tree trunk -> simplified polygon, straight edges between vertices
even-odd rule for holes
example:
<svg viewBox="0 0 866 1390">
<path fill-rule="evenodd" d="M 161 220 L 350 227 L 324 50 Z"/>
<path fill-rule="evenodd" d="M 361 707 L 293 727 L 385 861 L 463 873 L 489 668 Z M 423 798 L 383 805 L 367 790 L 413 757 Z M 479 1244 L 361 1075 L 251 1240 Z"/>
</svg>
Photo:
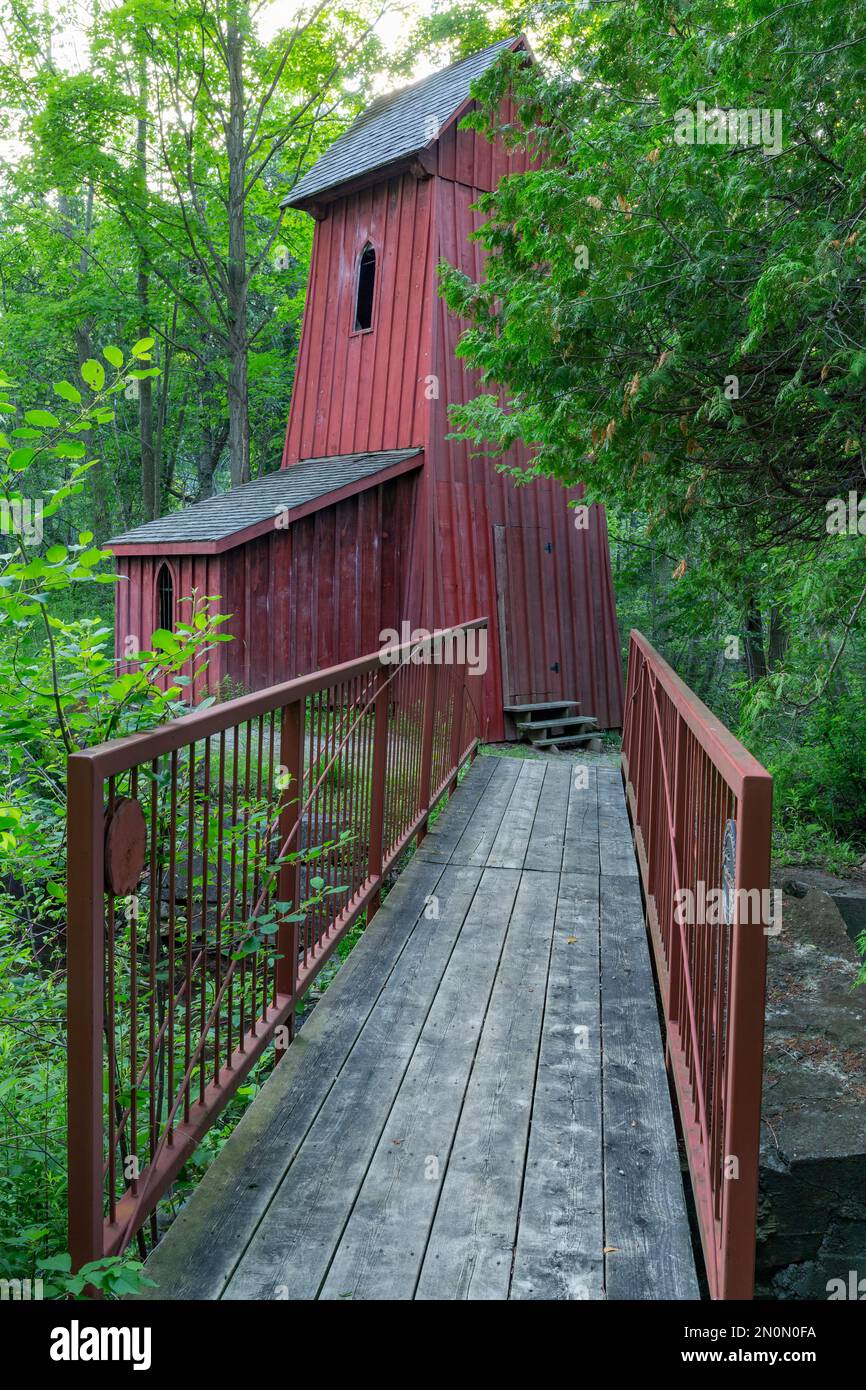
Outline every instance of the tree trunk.
<svg viewBox="0 0 866 1390">
<path fill-rule="evenodd" d="M 161 511 L 160 465 L 154 442 L 153 379 L 148 377 L 139 380 L 139 430 L 141 485 L 145 520 L 157 519 Z M 140 111 L 137 123 L 136 154 L 136 172 L 138 185 L 144 195 L 146 188 L 148 75 L 146 57 L 143 51 L 139 58 L 139 87 L 138 96 Z M 140 336 L 150 336 L 149 281 L 146 254 L 140 246 L 138 252 L 137 291 L 140 314 Z"/>
<path fill-rule="evenodd" d="M 748 601 L 744 627 L 745 651 L 749 680 L 753 684 L 767 675 L 762 618 L 759 606 L 755 597 L 751 596 Z"/>
<path fill-rule="evenodd" d="M 233 335 L 230 345 L 230 364 L 228 386 L 229 424 L 229 445 L 231 465 L 231 481 L 233 487 L 250 480 L 248 400 L 248 386 L 246 344 L 237 340 Z"/>
<path fill-rule="evenodd" d="M 180 401 L 172 435 L 172 443 L 170 448 L 165 451 L 165 464 L 163 486 L 166 496 L 170 495 L 174 484 L 174 478 L 180 440 L 182 440 L 186 417 L 187 405 L 186 393 L 185 392 Z"/>
<path fill-rule="evenodd" d="M 790 640 L 790 634 L 784 614 L 779 604 L 773 604 L 770 609 L 768 639 L 768 667 L 770 671 L 774 670 L 784 659 Z"/>
<path fill-rule="evenodd" d="M 233 487 L 250 480 L 248 393 L 247 326 L 248 291 L 246 232 L 244 215 L 246 166 L 243 64 L 244 40 L 238 21 L 237 8 L 233 3 L 226 29 L 226 55 L 229 77 L 229 118 L 227 134 L 228 182 L 228 236 L 229 240 L 227 304 L 229 318 L 228 437 Z"/>
<path fill-rule="evenodd" d="M 171 485 L 163 479 L 164 448 L 165 428 L 170 397 L 170 389 L 178 313 L 178 300 L 176 296 L 173 303 L 170 331 L 166 338 L 163 359 L 163 370 L 158 382 L 158 402 L 156 414 L 155 440 L 154 445 L 156 464 L 160 482 L 160 512 L 163 504 L 162 490 Z"/>
<path fill-rule="evenodd" d="M 100 544 L 111 534 L 111 517 L 104 461 L 98 459 L 87 475 L 92 493 L 92 497 L 95 541 Z M 81 280 L 86 276 L 89 266 L 89 255 L 86 244 L 92 230 L 94 193 L 93 184 L 89 183 L 85 195 L 85 216 L 82 230 L 84 244 L 79 257 L 78 274 Z M 89 321 L 85 320 L 75 326 L 74 333 L 79 370 L 83 367 L 84 363 L 95 356 L 91 336 L 91 327 Z M 67 195 L 60 194 L 58 200 L 59 211 L 65 223 L 71 230 L 73 226 L 72 212 Z M 79 436 L 89 456 L 95 451 L 92 431 L 83 431 Z"/>
<path fill-rule="evenodd" d="M 153 378 L 144 378 L 139 381 L 139 423 L 140 469 L 143 504 L 145 520 L 153 520 L 161 514 L 161 487 L 159 475 L 159 466 L 154 443 Z M 148 335 L 149 301 L 148 274 L 140 264 L 137 279 L 137 290 L 140 309 L 140 331 L 142 336 Z"/>
<path fill-rule="evenodd" d="M 228 436 L 229 428 L 228 422 L 224 422 L 217 431 L 209 427 L 205 430 L 205 436 L 199 458 L 198 471 L 198 488 L 196 501 L 203 500 L 213 495 L 213 478 Z"/>
</svg>

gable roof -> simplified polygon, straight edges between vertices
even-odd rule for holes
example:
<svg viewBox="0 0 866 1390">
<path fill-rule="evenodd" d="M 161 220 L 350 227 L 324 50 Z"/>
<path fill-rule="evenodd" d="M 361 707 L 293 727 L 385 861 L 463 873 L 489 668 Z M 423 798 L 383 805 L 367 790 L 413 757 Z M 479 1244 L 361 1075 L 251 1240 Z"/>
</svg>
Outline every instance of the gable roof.
<svg viewBox="0 0 866 1390">
<path fill-rule="evenodd" d="M 357 118 L 351 127 L 330 146 L 311 169 L 300 179 L 281 206 L 297 207 L 342 184 L 417 154 L 439 137 L 430 135 L 431 116 L 439 132 L 469 101 L 471 83 L 489 68 L 505 50 L 518 48 L 525 42 L 520 36 L 498 41 L 487 48 L 415 83 L 378 99 Z"/>
<path fill-rule="evenodd" d="M 105 546 L 120 553 L 217 553 L 273 528 L 277 514 L 285 513 L 287 523 L 336 500 L 390 477 L 394 477 L 422 463 L 420 447 L 386 452 L 362 453 L 307 459 L 147 523 L 110 539 Z"/>
</svg>

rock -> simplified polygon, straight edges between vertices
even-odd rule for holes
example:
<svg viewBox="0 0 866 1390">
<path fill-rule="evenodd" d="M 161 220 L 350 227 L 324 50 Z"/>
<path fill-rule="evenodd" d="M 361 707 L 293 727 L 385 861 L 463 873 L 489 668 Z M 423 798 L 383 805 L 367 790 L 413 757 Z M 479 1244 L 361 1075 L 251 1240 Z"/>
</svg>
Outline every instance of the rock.
<svg viewBox="0 0 866 1390">
<path fill-rule="evenodd" d="M 797 870 L 795 879 L 783 876 L 783 930 L 769 941 L 762 1137 L 757 1260 L 758 1283 L 765 1296 L 776 1298 L 827 1298 L 826 1282 L 859 1268 L 866 1275 L 866 988 L 856 984 L 861 962 L 833 897 L 806 880 L 815 871 Z M 805 894 L 791 894 L 787 886 L 792 881 L 807 888 Z"/>
<path fill-rule="evenodd" d="M 793 875 L 782 883 L 783 891 L 798 897 L 804 896 L 803 890 L 816 889 L 825 893 L 833 900 L 842 918 L 849 936 L 855 944 L 866 931 L 866 878 L 860 873 L 853 877 L 843 879 L 816 869 L 798 868 Z"/>
<path fill-rule="evenodd" d="M 808 891 L 809 886 L 790 878 L 783 881 L 782 886 L 783 892 L 794 897 L 799 898 L 805 897 Z"/>
</svg>

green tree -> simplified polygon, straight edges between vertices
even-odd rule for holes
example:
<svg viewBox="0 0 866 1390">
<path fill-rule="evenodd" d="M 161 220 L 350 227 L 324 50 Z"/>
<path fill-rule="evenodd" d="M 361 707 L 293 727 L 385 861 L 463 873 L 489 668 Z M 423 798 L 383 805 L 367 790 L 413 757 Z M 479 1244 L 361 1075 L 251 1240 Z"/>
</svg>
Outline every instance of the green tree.
<svg viewBox="0 0 866 1390">
<path fill-rule="evenodd" d="M 545 63 L 534 68 L 511 56 L 476 85 L 481 108 L 466 121 L 493 133 L 500 98 L 510 86 L 518 98 L 519 124 L 498 134 L 540 156 L 537 169 L 507 178 L 479 203 L 487 218 L 477 236 L 488 254 L 482 283 L 443 266 L 443 294 L 467 325 L 459 352 L 481 375 L 481 394 L 451 415 L 457 433 L 496 454 L 518 439 L 534 447 L 533 472 L 581 483 L 608 507 L 621 623 L 637 622 L 775 773 L 784 851 L 850 862 L 866 841 L 864 508 L 837 534 L 827 527 L 837 499 L 864 498 L 864 172 L 862 67 L 866 53 L 866 4 L 822 0 L 777 6 L 758 0 L 639 0 L 565 8 L 557 3 L 534 7 Z"/>
<path fill-rule="evenodd" d="M 485 394 L 453 417 L 462 433 L 504 447 L 518 437 L 536 446 L 536 468 L 568 481 L 584 480 L 593 495 L 643 513 L 674 550 L 695 536 L 727 588 L 736 591 L 757 679 L 770 665 L 769 615 L 758 610 L 760 556 L 775 546 L 825 537 L 827 501 L 862 485 L 864 472 L 862 192 L 865 178 L 860 71 L 866 51 L 863 3 L 841 7 L 829 0 L 772 11 L 759 0 L 696 0 L 676 5 L 644 0 L 636 4 L 589 5 L 571 15 L 572 70 L 529 69 L 512 58 L 478 85 L 488 109 L 469 120 L 492 127 L 497 100 L 509 81 L 516 87 L 524 130 L 503 131 L 506 140 L 528 142 L 545 160 L 539 170 L 510 178 L 480 204 L 489 218 L 478 236 L 490 254 L 483 285 L 449 270 L 443 279 L 448 303 L 471 322 L 460 347 L 464 358 L 507 394 Z M 696 117 L 714 110 L 714 142 L 686 143 L 683 112 Z M 745 140 L 732 137 L 734 121 L 753 111 L 765 117 Z"/>
<path fill-rule="evenodd" d="M 66 13 L 0 4 L 11 60 L 0 76 L 9 143 L 26 156 L 8 163 L 0 190 L 0 221 L 5 235 L 0 252 L 0 348 L 10 369 L 29 366 L 36 343 L 60 374 L 69 373 L 68 343 L 75 340 L 78 369 L 100 339 L 152 334 L 161 375 L 132 387 L 108 430 L 97 426 L 92 443 L 98 462 L 87 477 L 87 507 L 78 518 L 102 540 L 115 530 L 210 493 L 226 452 L 233 483 L 277 465 L 289 400 L 311 242 L 310 218 L 279 207 L 296 178 L 367 101 L 374 79 L 389 66 L 373 27 L 379 10 L 314 3 L 288 28 L 275 29 L 266 6 L 130 1 L 84 18 L 85 57 L 78 65 L 66 62 L 58 39 Z"/>
</svg>

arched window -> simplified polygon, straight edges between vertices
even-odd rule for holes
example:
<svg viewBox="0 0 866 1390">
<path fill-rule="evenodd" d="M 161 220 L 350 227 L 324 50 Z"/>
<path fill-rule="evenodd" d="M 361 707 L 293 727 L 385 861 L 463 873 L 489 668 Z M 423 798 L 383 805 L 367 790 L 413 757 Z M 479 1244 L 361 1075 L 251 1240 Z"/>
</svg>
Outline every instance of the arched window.
<svg viewBox="0 0 866 1390">
<path fill-rule="evenodd" d="M 174 593 L 174 583 L 169 566 L 163 563 L 160 567 L 157 576 L 157 602 L 158 628 L 173 632 L 175 616 Z"/>
<path fill-rule="evenodd" d="M 372 326 L 376 261 L 375 248 L 369 242 L 364 246 L 359 260 L 354 331 L 358 332 L 369 330 Z"/>
</svg>

